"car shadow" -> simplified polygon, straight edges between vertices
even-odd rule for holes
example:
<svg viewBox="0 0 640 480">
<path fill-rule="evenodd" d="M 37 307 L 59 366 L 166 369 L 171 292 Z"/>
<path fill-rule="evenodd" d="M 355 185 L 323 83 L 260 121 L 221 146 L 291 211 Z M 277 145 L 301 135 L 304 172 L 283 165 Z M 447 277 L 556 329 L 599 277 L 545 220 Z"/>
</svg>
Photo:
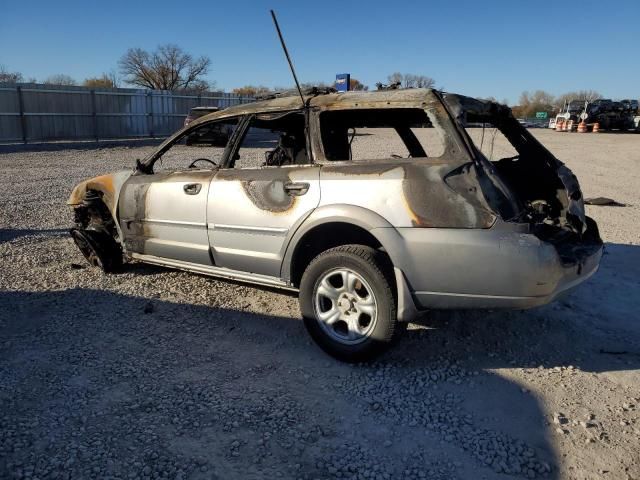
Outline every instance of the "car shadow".
<svg viewBox="0 0 640 480">
<path fill-rule="evenodd" d="M 96 290 L 77 288 L 54 292 L 0 292 L 0 336 L 4 341 L 0 356 L 0 403 L 3 413 L 3 431 L 10 432 L 16 448 L 9 452 L 0 468 L 3 477 L 16 473 L 6 465 L 23 465 L 31 459 L 68 457 L 68 444 L 86 443 L 83 459 L 100 458 L 102 442 L 108 441 L 114 459 L 103 458 L 96 465 L 107 475 L 116 475 L 136 465 L 149 466 L 148 445 L 139 439 L 150 429 L 155 433 L 153 448 L 162 456 L 184 465 L 193 478 L 198 478 L 196 453 L 205 451 L 218 478 L 247 478 L 245 467 L 227 453 L 233 440 L 250 446 L 256 437 L 271 436 L 281 445 L 267 448 L 266 464 L 286 478 L 329 478 L 328 467 L 316 463 L 321 456 L 342 455 L 344 441 L 367 452 L 352 467 L 364 471 L 382 459 L 398 472 L 412 464 L 421 468 L 457 464 L 450 477 L 468 478 L 468 473 L 485 464 L 466 439 L 435 428 L 454 405 L 465 414 L 474 438 L 494 439 L 500 445 L 519 440 L 537 454 L 534 460 L 554 466 L 555 454 L 544 438 L 519 435 L 513 426 L 534 422 L 541 423 L 544 416 L 535 398 L 521 403 L 518 415 L 511 411 L 497 413 L 508 429 L 484 421 L 473 406 L 459 406 L 448 394 L 461 398 L 472 388 L 466 383 L 449 385 L 451 365 L 444 365 L 424 338 L 418 350 L 429 354 L 421 356 L 407 351 L 410 343 L 399 342 L 398 348 L 414 361 L 387 356 L 373 365 L 348 365 L 332 360 L 310 342 L 299 319 L 203 305 L 190 305 Z M 419 414 L 422 420 L 416 424 L 406 415 L 393 416 L 383 400 L 387 391 L 397 392 L 386 403 L 402 400 L 407 415 Z M 407 379 L 425 379 L 434 390 L 411 391 L 406 386 Z M 75 478 L 96 462 L 78 460 L 66 470 Z M 280 447 L 291 443 L 296 445 L 296 471 L 289 462 L 290 453 Z M 475 394 L 490 403 L 492 394 L 480 383 Z M 294 436 L 305 435 L 320 427 L 322 436 L 309 441 Z M 512 390 L 505 379 L 498 379 L 500 394 Z M 398 438 L 398 445 L 391 449 L 382 447 L 387 438 Z M 484 475 L 495 476 L 501 467 L 482 467 Z M 57 441 L 33 443 L 31 439 L 54 437 Z M 384 406 L 376 409 L 368 395 L 372 394 Z M 76 430 L 81 418 L 85 418 L 86 432 Z M 273 423 L 279 415 L 285 415 L 288 424 Z M 211 406 L 211 399 L 232 407 Z M 427 395 L 433 402 L 428 409 L 423 402 Z M 449 421 L 459 422 L 458 414 Z"/>
<path fill-rule="evenodd" d="M 640 306 L 640 280 L 636 274 L 640 269 L 640 246 L 606 243 L 599 270 L 595 275 L 568 295 L 547 306 L 523 311 L 433 311 L 421 316 L 415 323 L 425 329 L 413 337 L 425 337 L 429 351 L 437 355 L 446 351 L 463 353 L 458 358 L 463 361 L 465 355 L 473 357 L 474 362 L 481 361 L 481 368 L 526 367 L 541 366 L 547 368 L 570 365 L 592 372 L 640 369 L 640 323 L 637 316 Z M 545 352 L 542 356 L 537 357 L 536 352 Z"/>
<path fill-rule="evenodd" d="M 640 246 L 609 245 L 599 273 L 560 303 L 525 312 L 432 312 L 410 328 L 391 351 L 372 364 L 348 365 L 332 360 L 311 343 L 299 318 L 203 304 L 176 302 L 83 288 L 44 292 L 0 291 L 0 405 L 4 415 L 1 436 L 10 431 L 13 448 L 0 463 L 0 473 L 11 474 L 10 465 L 22 465 L 30 458 L 66 457 L 70 445 L 83 442 L 83 458 L 95 458 L 104 475 L 124 473 L 150 465 L 150 447 L 144 432 L 153 431 L 153 452 L 170 461 L 182 462 L 193 478 L 236 478 L 247 478 L 247 461 L 229 454 L 229 444 L 236 441 L 247 457 L 266 448 L 270 455 L 260 456 L 273 475 L 279 472 L 285 478 L 326 478 L 330 474 L 317 458 L 341 454 L 345 442 L 367 451 L 354 467 L 367 469 L 367 454 L 402 469 L 412 462 L 442 469 L 455 465 L 448 478 L 503 478 L 503 472 L 519 477 L 560 478 L 550 416 L 526 382 L 501 374 L 500 369 L 574 368 L 587 372 L 622 372 L 640 369 L 640 357 L 632 353 L 639 338 L 634 329 L 617 330 L 625 326 L 610 318 L 634 318 L 640 291 L 637 276 Z M 324 433 L 294 439 L 295 447 L 284 448 L 300 428 L 308 433 L 318 427 Z M 512 446 L 522 451 L 502 461 L 499 452 Z M 80 460 L 67 468 L 78 477 L 87 465 Z M 96 439 L 109 440 L 110 458 L 103 455 Z M 267 434 L 279 442 L 280 447 L 255 442 Z M 148 268 L 151 274 L 162 270 L 136 264 L 127 267 L 132 272 Z M 56 442 L 32 442 L 55 435 Z M 612 298 L 606 292 L 615 284 L 618 290 Z M 383 448 L 391 437 L 398 444 Z M 208 467 L 207 476 L 198 469 L 201 464 Z M 295 450 L 295 471 L 289 459 Z M 623 354 L 600 353 L 610 351 L 628 351 Z M 288 424 L 274 421 L 284 416 Z"/>
<path fill-rule="evenodd" d="M 20 238 L 29 236 L 56 237 L 68 235 L 69 231 L 68 229 L 20 229 L 0 228 L 0 243 L 9 242 Z"/>
</svg>

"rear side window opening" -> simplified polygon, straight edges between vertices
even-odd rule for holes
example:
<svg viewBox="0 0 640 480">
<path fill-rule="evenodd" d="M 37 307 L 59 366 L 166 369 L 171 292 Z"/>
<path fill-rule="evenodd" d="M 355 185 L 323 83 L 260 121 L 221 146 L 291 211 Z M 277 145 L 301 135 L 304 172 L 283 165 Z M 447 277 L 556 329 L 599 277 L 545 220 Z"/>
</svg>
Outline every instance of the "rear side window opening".
<svg viewBox="0 0 640 480">
<path fill-rule="evenodd" d="M 395 158 L 413 158 L 440 157 L 445 151 L 442 133 L 433 123 L 425 111 L 417 108 L 381 108 L 376 109 L 359 109 L 322 112 L 319 117 L 321 136 L 325 159 L 331 161 L 360 161 Z"/>
</svg>

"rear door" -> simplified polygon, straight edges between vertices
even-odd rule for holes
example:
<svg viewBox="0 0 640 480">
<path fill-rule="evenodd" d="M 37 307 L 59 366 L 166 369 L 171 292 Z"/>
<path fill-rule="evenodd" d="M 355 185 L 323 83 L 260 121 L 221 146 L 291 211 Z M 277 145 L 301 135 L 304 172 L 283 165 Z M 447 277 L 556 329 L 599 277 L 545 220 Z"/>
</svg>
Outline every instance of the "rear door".
<svg viewBox="0 0 640 480">
<path fill-rule="evenodd" d="M 231 151 L 229 163 L 217 172 L 210 189 L 207 214 L 209 231 L 209 240 L 216 265 L 236 270 L 278 277 L 286 246 L 285 241 L 290 230 L 296 226 L 318 206 L 320 200 L 319 167 L 310 163 L 308 159 L 304 131 L 304 115 L 300 112 L 292 112 L 286 115 L 258 115 L 251 119 L 235 153 Z"/>
</svg>

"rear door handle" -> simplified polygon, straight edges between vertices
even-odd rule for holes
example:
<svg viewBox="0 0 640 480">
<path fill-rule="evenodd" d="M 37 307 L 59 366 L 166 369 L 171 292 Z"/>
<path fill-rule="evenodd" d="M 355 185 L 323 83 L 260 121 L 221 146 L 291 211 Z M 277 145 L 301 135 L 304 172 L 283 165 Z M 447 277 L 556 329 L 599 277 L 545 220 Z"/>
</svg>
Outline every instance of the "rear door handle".
<svg viewBox="0 0 640 480">
<path fill-rule="evenodd" d="M 188 184 L 185 184 L 183 187 L 184 192 L 189 195 L 196 195 L 201 191 L 202 185 L 203 184 L 197 183 L 192 183 Z"/>
<path fill-rule="evenodd" d="M 285 190 L 289 195 L 296 196 L 300 196 L 305 194 L 308 192 L 310 184 L 305 182 L 289 182 L 284 185 Z"/>
</svg>

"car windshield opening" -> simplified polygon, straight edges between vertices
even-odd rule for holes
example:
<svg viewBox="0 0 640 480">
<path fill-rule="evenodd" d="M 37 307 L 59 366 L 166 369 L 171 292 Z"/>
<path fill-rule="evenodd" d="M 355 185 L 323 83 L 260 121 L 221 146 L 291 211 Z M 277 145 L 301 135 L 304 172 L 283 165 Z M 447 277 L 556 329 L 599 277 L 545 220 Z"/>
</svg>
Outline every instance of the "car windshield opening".
<svg viewBox="0 0 640 480">
<path fill-rule="evenodd" d="M 165 149 L 155 162 L 153 166 L 154 171 L 167 170 L 172 171 L 193 168 L 210 168 L 221 163 L 227 142 L 231 137 L 238 123 L 236 118 L 206 122 L 188 131 Z M 202 160 L 193 165 L 194 160 Z"/>
</svg>

